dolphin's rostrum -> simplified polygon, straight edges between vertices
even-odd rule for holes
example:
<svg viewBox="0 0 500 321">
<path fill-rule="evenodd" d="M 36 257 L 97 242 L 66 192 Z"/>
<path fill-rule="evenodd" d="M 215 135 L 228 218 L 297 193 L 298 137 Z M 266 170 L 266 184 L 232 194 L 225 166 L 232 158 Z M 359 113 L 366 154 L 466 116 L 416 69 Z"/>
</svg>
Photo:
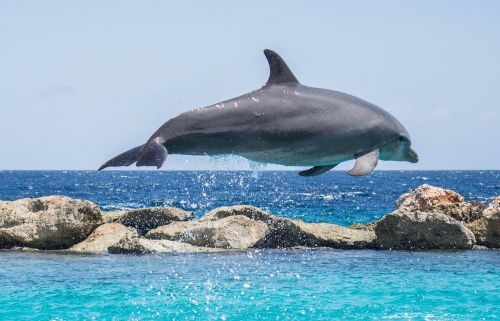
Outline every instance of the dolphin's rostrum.
<svg viewBox="0 0 500 321">
<path fill-rule="evenodd" d="M 111 159 L 101 166 L 99 170 L 109 167 L 136 165 L 161 167 L 167 158 L 167 151 L 171 154 L 198 155 L 219 155 L 228 154 L 239 155 L 253 161 L 291 166 L 312 166 L 312 168 L 298 173 L 303 176 L 314 176 L 326 172 L 342 162 L 356 158 L 355 166 L 348 173 L 355 176 L 365 175 L 373 171 L 379 159 L 386 160 L 418 162 L 418 157 L 415 151 L 410 148 L 411 142 L 408 132 L 398 120 L 379 107 L 356 97 L 341 92 L 304 86 L 300 84 L 281 57 L 272 50 L 263 50 L 269 63 L 270 73 L 267 83 L 261 88 L 238 97 L 209 106 L 185 112 L 165 122 L 148 140 L 145 144 L 131 149 Z"/>
</svg>

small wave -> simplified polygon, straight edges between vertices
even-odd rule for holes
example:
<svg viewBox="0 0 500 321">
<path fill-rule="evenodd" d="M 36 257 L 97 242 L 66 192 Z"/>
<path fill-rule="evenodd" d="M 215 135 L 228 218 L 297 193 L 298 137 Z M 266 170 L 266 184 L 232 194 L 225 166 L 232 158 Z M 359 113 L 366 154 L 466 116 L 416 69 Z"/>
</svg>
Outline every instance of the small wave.
<svg viewBox="0 0 500 321">
<path fill-rule="evenodd" d="M 334 198 L 334 196 L 332 195 L 325 195 L 324 197 L 323 195 L 323 200 L 327 201 L 328 202 L 333 200 Z"/>
</svg>

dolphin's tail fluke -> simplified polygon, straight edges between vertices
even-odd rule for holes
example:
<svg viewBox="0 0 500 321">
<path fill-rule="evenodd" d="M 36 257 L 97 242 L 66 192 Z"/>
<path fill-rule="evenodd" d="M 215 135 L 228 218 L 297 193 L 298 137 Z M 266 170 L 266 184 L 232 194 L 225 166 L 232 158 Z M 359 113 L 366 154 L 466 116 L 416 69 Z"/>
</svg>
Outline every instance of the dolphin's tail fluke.
<svg viewBox="0 0 500 321">
<path fill-rule="evenodd" d="M 128 166 L 136 162 L 136 166 L 156 166 L 158 169 L 162 166 L 166 159 L 168 154 L 166 148 L 156 139 L 154 139 L 149 142 L 145 144 L 135 147 L 109 160 L 100 167 L 99 166 L 98 172 L 108 167 L 113 167 Z"/>
<path fill-rule="evenodd" d="M 145 145 L 145 144 L 133 148 L 109 160 L 100 167 L 99 167 L 98 171 L 100 171 L 108 167 L 113 167 L 128 166 L 136 162 L 141 153 L 142 150 Z"/>
<path fill-rule="evenodd" d="M 164 145 L 160 143 L 159 138 L 154 138 L 144 145 L 140 154 L 137 160 L 136 166 L 140 167 L 141 166 L 155 166 L 159 169 L 165 161 L 168 155 L 167 150 Z"/>
</svg>

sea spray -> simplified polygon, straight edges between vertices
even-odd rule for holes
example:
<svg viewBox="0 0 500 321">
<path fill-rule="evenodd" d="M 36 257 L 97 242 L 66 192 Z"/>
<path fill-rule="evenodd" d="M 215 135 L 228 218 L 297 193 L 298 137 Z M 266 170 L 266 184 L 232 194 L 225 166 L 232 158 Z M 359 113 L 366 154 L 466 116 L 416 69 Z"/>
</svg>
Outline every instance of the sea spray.
<svg viewBox="0 0 500 321">
<path fill-rule="evenodd" d="M 249 160 L 248 162 L 252 172 L 251 176 L 255 179 L 258 179 L 259 177 L 260 172 L 266 168 L 268 164 L 264 163 L 257 162 L 251 161 Z"/>
</svg>

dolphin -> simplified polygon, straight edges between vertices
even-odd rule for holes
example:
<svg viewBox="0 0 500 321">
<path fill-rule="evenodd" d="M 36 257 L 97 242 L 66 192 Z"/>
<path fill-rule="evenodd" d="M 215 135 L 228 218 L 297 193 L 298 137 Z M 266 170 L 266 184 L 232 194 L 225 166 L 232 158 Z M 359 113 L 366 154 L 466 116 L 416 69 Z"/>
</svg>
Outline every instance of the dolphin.
<svg viewBox="0 0 500 321">
<path fill-rule="evenodd" d="M 300 172 L 300 176 L 315 176 L 326 172 L 343 162 L 355 159 L 354 167 L 347 174 L 354 176 L 365 175 L 373 171 L 379 160 L 406 161 L 414 163 L 418 162 L 418 155 L 411 147 L 410 136 L 402 124 L 393 116 L 378 106 L 351 95 L 342 92 L 305 86 L 300 84 L 283 59 L 274 51 L 266 49 L 264 53 L 269 64 L 270 74 L 266 84 L 261 88 L 238 97 L 205 107 L 185 112 L 167 121 L 142 145 L 133 148 L 107 161 L 98 170 L 109 167 L 128 166 L 134 163 L 138 166 L 155 166 L 159 169 L 164 163 L 168 154 L 199 155 L 238 155 L 253 161 L 291 166 L 306 166 L 311 168 Z"/>
</svg>

